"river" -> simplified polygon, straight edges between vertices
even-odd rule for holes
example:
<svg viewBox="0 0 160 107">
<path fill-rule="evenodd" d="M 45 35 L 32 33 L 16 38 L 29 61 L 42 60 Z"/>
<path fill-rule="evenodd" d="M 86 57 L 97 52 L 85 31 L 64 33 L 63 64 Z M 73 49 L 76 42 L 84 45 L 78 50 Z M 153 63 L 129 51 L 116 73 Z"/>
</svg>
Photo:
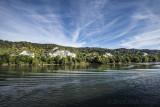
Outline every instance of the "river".
<svg viewBox="0 0 160 107">
<path fill-rule="evenodd" d="M 0 66 L 0 107 L 53 107 L 104 107 L 127 106 L 125 107 L 133 106 L 148 107 L 160 106 L 160 63 L 135 63 L 133 64 L 126 64 L 94 65 L 81 65 L 71 66 L 67 65 L 47 66 Z"/>
</svg>

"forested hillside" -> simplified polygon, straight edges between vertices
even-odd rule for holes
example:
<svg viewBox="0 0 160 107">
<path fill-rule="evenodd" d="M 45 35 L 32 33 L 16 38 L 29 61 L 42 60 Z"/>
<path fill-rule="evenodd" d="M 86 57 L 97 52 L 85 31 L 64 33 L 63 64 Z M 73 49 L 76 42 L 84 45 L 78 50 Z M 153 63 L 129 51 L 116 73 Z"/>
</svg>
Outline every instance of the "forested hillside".
<svg viewBox="0 0 160 107">
<path fill-rule="evenodd" d="M 160 61 L 160 50 L 156 50 L 142 49 L 143 50 L 137 49 L 127 49 L 123 48 L 119 49 L 109 49 L 93 47 L 84 47 L 80 48 L 68 47 L 61 46 L 54 44 L 42 44 L 26 42 L 25 41 L 19 42 L 13 42 L 0 40 L 0 64 L 67 64 L 86 63 L 121 63 L 140 62 L 155 62 Z M 56 55 L 55 57 L 51 56 L 53 54 L 54 56 L 56 51 L 61 51 L 68 52 L 72 53 L 76 55 L 76 57 L 66 56 L 68 57 L 63 57 L 60 55 Z"/>
</svg>

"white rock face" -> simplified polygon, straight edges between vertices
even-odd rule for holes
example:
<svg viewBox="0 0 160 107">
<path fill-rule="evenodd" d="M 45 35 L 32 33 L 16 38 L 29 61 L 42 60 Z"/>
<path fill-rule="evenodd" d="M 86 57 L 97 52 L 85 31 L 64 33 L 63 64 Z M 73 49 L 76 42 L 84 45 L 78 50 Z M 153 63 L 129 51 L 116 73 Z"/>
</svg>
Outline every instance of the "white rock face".
<svg viewBox="0 0 160 107">
<path fill-rule="evenodd" d="M 53 47 L 53 50 L 57 50 L 58 48 L 59 47 L 55 47 L 54 49 Z"/>
<path fill-rule="evenodd" d="M 18 55 L 23 55 L 30 56 L 34 58 L 34 53 L 27 53 L 27 51 L 24 51 L 22 52 Z"/>
<path fill-rule="evenodd" d="M 143 53 L 143 56 L 147 56 L 148 54 L 147 53 Z"/>
<path fill-rule="evenodd" d="M 57 57 L 55 56 L 60 55 L 61 57 L 65 57 L 70 56 L 74 58 L 77 56 L 75 54 L 68 51 L 60 50 L 62 51 L 57 51 L 53 53 L 49 53 L 50 56 L 53 57 Z"/>
<path fill-rule="evenodd" d="M 11 54 L 10 56 L 15 56 L 15 54 Z"/>
<path fill-rule="evenodd" d="M 109 53 L 106 53 L 102 56 L 107 57 L 113 56 L 113 55 Z"/>
<path fill-rule="evenodd" d="M 27 47 L 22 47 L 22 49 L 25 49 Z"/>
</svg>

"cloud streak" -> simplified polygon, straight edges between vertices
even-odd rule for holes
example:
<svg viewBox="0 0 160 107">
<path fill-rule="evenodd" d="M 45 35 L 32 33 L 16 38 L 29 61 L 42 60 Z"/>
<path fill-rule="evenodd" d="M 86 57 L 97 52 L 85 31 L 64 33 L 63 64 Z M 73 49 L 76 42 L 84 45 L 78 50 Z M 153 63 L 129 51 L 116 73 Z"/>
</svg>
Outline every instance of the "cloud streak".
<svg viewBox="0 0 160 107">
<path fill-rule="evenodd" d="M 138 33 L 139 34 L 133 35 L 128 39 L 123 41 L 121 44 L 121 46 L 129 48 L 149 48 L 160 49 L 159 44 L 160 46 L 160 19 L 159 14 L 155 14 L 151 9 L 146 9 L 144 10 L 139 10 L 137 13 L 133 14 L 132 18 L 138 22 L 142 26 L 138 31 L 137 29 Z M 141 23 L 142 22 L 144 23 Z"/>
<path fill-rule="evenodd" d="M 148 32 L 140 35 L 134 36 L 128 40 L 128 42 L 125 41 L 125 42 L 120 45 L 125 46 L 129 48 L 139 48 L 151 46 L 153 45 L 154 47 L 155 45 L 158 50 L 159 46 L 156 46 L 160 44 L 160 30 L 156 30 L 154 31 Z"/>
<path fill-rule="evenodd" d="M 9 0 L 0 0 L 0 39 L 6 40 L 17 41 L 25 41 L 41 43 L 53 43 L 65 46 L 72 46 L 76 47 L 89 46 L 96 46 L 110 48 L 118 48 L 122 47 L 129 48 L 159 48 L 158 45 L 160 44 L 159 40 L 160 34 L 159 29 L 160 31 L 160 15 L 158 10 L 157 0 L 154 1 L 152 5 L 148 0 L 138 1 L 139 0 L 131 1 L 123 1 L 101 0 L 77 0 L 79 1 L 71 0 L 33 0 L 35 1 L 29 0 L 24 1 L 18 0 L 11 1 Z"/>
</svg>

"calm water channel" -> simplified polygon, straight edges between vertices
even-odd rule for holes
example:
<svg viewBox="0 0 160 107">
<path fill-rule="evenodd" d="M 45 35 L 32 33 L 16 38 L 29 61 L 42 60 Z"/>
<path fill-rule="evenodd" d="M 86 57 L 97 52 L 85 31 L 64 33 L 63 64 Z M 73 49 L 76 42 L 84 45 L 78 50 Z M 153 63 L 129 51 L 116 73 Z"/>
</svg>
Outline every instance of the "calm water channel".
<svg viewBox="0 0 160 107">
<path fill-rule="evenodd" d="M 138 64 L 134 64 L 112 65 L 97 65 L 75 66 L 14 66 L 0 66 L 0 107 L 61 107 L 95 107 L 118 106 L 123 106 L 130 107 L 128 106 L 153 107 L 155 106 L 160 107 L 160 63 L 143 63 Z"/>
</svg>

